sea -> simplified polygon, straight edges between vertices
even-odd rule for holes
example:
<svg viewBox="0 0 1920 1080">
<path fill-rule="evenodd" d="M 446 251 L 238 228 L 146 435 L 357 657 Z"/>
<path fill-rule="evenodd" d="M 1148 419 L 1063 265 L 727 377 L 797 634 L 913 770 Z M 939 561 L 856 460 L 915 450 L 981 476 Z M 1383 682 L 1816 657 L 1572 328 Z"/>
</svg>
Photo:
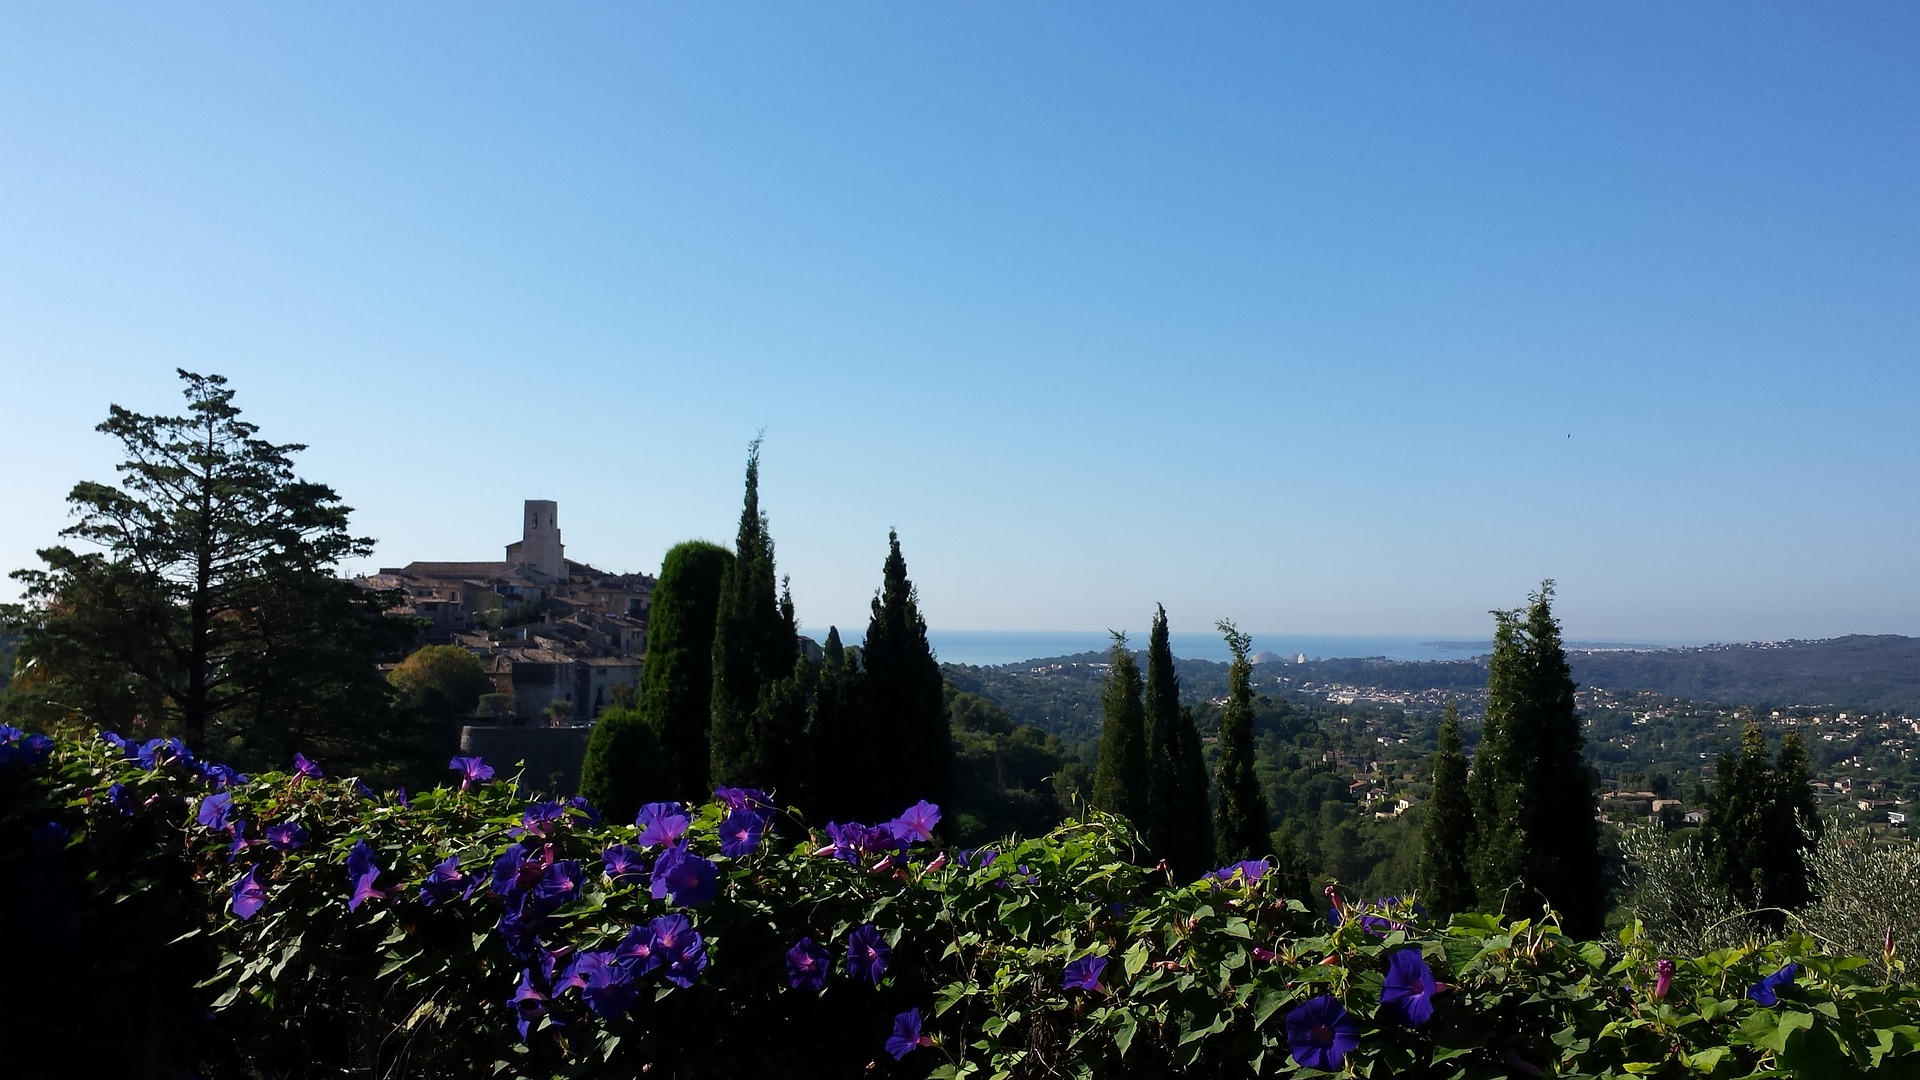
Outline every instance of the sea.
<svg viewBox="0 0 1920 1080">
<path fill-rule="evenodd" d="M 1447 660 L 1468 659 L 1491 652 L 1491 640 L 1462 640 L 1413 635 L 1325 635 L 1252 632 L 1252 652 L 1271 652 L 1287 660 L 1380 657 L 1396 660 Z M 944 663 L 978 666 L 998 666 L 1087 652 L 1105 652 L 1113 641 L 1108 631 L 944 630 L 930 628 L 927 635 L 938 659 Z M 1232 659 L 1222 636 L 1216 632 L 1171 632 L 1169 642 L 1175 657 L 1223 662 Z M 1144 631 L 1129 636 L 1130 645 L 1144 650 L 1148 639 Z M 825 639 L 825 629 L 801 631 L 818 642 Z M 842 641 L 857 645 L 858 631 L 850 635 L 843 627 Z"/>
</svg>

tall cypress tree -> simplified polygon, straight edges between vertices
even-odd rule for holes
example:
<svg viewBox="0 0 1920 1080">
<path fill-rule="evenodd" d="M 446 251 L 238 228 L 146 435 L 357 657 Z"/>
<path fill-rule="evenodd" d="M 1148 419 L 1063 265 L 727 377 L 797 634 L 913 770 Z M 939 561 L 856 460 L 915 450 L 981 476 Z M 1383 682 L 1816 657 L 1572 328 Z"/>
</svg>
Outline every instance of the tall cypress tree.
<svg viewBox="0 0 1920 1080">
<path fill-rule="evenodd" d="M 1470 785 L 1477 840 L 1473 871 L 1481 905 L 1500 911 L 1515 886 L 1545 898 L 1560 914 L 1569 935 L 1589 938 L 1599 933 L 1606 905 L 1591 784 L 1582 756 L 1584 742 L 1575 708 L 1574 685 L 1551 606 L 1554 585 L 1549 579 L 1531 596 L 1528 610 L 1496 612 L 1495 649 L 1490 661 L 1487 718 Z"/>
<path fill-rule="evenodd" d="M 864 792 L 864 819 L 889 817 L 921 799 L 941 804 L 951 791 L 953 752 L 942 675 L 927 638 L 927 624 L 918 606 L 917 592 L 910 581 L 896 531 L 889 530 L 889 553 L 883 568 L 883 585 L 873 600 L 862 655 L 866 670 L 863 699 L 864 724 L 871 751 L 887 758 L 887 767 L 850 769 L 842 793 Z"/>
<path fill-rule="evenodd" d="M 865 811 L 860 784 L 846 775 L 853 771 L 852 763 L 861 759 L 865 711 L 861 707 L 863 686 L 858 650 L 846 650 L 836 627 L 830 627 L 810 702 L 806 741 L 812 760 L 802 803 L 809 816 L 821 820 L 858 820 Z"/>
<path fill-rule="evenodd" d="M 769 719 L 769 695 L 774 683 L 792 675 L 797 651 L 797 632 L 788 610 L 784 610 L 777 595 L 773 545 L 758 497 L 758 475 L 761 441 L 757 436 L 749 445 L 744 502 L 736 539 L 734 562 L 722 585 L 714 633 L 710 739 L 710 780 L 717 785 L 748 786 L 772 785 L 782 754 L 790 750 L 777 741 L 782 725 Z"/>
<path fill-rule="evenodd" d="M 1148 795 L 1145 828 L 1149 846 L 1157 858 L 1166 859 L 1177 880 L 1191 880 L 1211 867 L 1214 847 L 1204 760 L 1191 712 L 1179 704 L 1179 683 L 1171 653 L 1167 619 L 1164 607 L 1157 604 L 1149 639 L 1145 694 L 1147 729 L 1147 785 Z"/>
<path fill-rule="evenodd" d="M 1271 844 L 1267 807 L 1254 770 L 1253 709 L 1249 655 L 1251 638 L 1226 619 L 1217 623 L 1234 658 L 1229 670 L 1229 689 L 1218 738 L 1219 762 L 1217 773 L 1218 801 L 1215 816 L 1216 856 L 1224 863 L 1267 855 Z"/>
<path fill-rule="evenodd" d="M 723 547 L 704 541 L 687 541 L 667 551 L 652 598 L 638 707 L 656 736 L 669 786 L 653 798 L 702 802 L 710 793 L 710 743 L 714 642 L 722 589 L 735 556 Z"/>
<path fill-rule="evenodd" d="M 1821 826 L 1812 794 L 1805 748 L 1797 732 L 1790 732 L 1783 741 L 1776 768 L 1769 758 L 1764 734 L 1756 722 L 1746 724 L 1738 750 L 1720 754 L 1705 833 L 1708 875 L 1743 905 L 1793 909 L 1811 900 L 1805 857 L 1817 841 Z M 1757 917 L 1778 931 L 1785 919 L 1778 911 L 1761 911 Z"/>
<path fill-rule="evenodd" d="M 1143 689 L 1140 671 L 1123 632 L 1114 632 L 1109 655 L 1109 667 L 1102 694 L 1103 722 L 1092 800 L 1093 807 L 1125 818 L 1144 833 L 1149 818 L 1146 716 L 1142 700 Z"/>
<path fill-rule="evenodd" d="M 1467 791 L 1468 765 L 1461 739 L 1456 706 L 1450 701 L 1440 728 L 1433 768 L 1433 790 L 1422 822 L 1421 897 L 1426 907 L 1439 919 L 1471 909 L 1475 901 L 1470 858 L 1474 841 L 1474 825 Z"/>
</svg>

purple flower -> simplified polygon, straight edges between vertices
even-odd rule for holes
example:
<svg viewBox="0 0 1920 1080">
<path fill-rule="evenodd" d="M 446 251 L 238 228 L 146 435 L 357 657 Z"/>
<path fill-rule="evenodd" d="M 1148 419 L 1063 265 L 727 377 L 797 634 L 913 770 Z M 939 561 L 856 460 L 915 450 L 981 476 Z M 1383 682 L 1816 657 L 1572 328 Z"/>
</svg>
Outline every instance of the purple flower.
<svg viewBox="0 0 1920 1080">
<path fill-rule="evenodd" d="M 1359 1026 L 1335 998 L 1329 995 L 1321 995 L 1293 1008 L 1287 1015 L 1286 1022 L 1290 1052 L 1294 1061 L 1305 1067 L 1333 1071 L 1340 1068 L 1346 1054 L 1356 1049 L 1359 1043 Z"/>
<path fill-rule="evenodd" d="M 522 843 L 510 847 L 495 860 L 491 870 L 490 889 L 496 896 L 506 897 L 516 895 L 537 884 L 554 861 L 554 850 L 550 843 L 531 848 Z"/>
<path fill-rule="evenodd" d="M 897 1060 L 901 1060 L 910 1052 L 922 1046 L 933 1046 L 932 1039 L 922 1034 L 922 1015 L 918 1007 L 899 1014 L 895 1017 L 892 1035 L 886 1041 L 886 1049 Z"/>
<path fill-rule="evenodd" d="M 633 983 L 631 971 L 624 965 L 617 962 L 613 953 L 608 951 L 586 951 L 577 954 L 557 990 L 569 985 L 580 989 L 582 998 L 590 1011 L 603 1018 L 612 1018 L 624 1014 L 639 1000 L 639 988 Z"/>
<path fill-rule="evenodd" d="M 356 879 L 348 906 L 350 911 L 356 911 L 364 903 L 369 900 L 386 898 L 387 894 L 377 886 L 377 881 L 381 870 L 375 869 Z"/>
<path fill-rule="evenodd" d="M 230 828 L 229 816 L 232 810 L 232 796 L 224 791 L 203 797 L 200 802 L 196 817 L 198 824 L 209 829 L 224 831 Z"/>
<path fill-rule="evenodd" d="M 377 801 L 377 797 L 373 790 L 361 779 L 355 778 L 353 784 L 355 793 L 361 798 L 368 801 Z"/>
<path fill-rule="evenodd" d="M 504 940 L 509 953 L 517 959 L 526 960 L 539 948 L 539 935 L 544 923 L 544 914 L 528 902 L 529 898 L 524 893 L 509 899 L 495 928 Z"/>
<path fill-rule="evenodd" d="M 449 763 L 449 768 L 460 774 L 460 789 L 465 792 L 472 783 L 484 782 L 493 779 L 495 774 L 493 768 L 485 764 L 479 756 L 454 756 Z"/>
<path fill-rule="evenodd" d="M 533 897 L 545 910 L 549 912 L 575 899 L 584 883 L 585 873 L 579 860 L 560 860 L 554 862 L 533 889 Z"/>
<path fill-rule="evenodd" d="M 715 864 L 701 856 L 689 853 L 683 843 L 665 850 L 657 860 L 651 876 L 651 894 L 654 899 L 669 899 L 677 906 L 695 906 L 711 900 L 718 891 L 718 873 Z"/>
<path fill-rule="evenodd" d="M 645 876 L 647 871 L 640 853 L 622 843 L 608 846 L 603 853 L 603 864 L 606 875 L 617 882 L 626 879 L 637 879 Z"/>
<path fill-rule="evenodd" d="M 923 800 L 918 803 L 884 826 L 895 838 L 904 842 L 931 841 L 933 830 L 941 821 L 941 812 L 938 806 Z"/>
<path fill-rule="evenodd" d="M 669 981 L 683 988 L 690 988 L 709 963 L 703 937 L 683 916 L 671 915 L 655 919 L 650 925 L 654 932 L 656 952 L 663 964 L 663 976 Z"/>
<path fill-rule="evenodd" d="M 635 824 L 642 830 L 636 842 L 645 847 L 651 847 L 676 844 L 686 832 L 690 824 L 690 819 L 683 805 L 677 802 L 648 803 L 641 808 Z"/>
<path fill-rule="evenodd" d="M 566 817 L 566 809 L 563 804 L 556 802 L 540 802 L 532 805 L 522 814 L 521 825 L 516 835 L 528 836 L 551 837 Z"/>
<path fill-rule="evenodd" d="M 1081 990 L 1093 993 L 1107 993 L 1107 988 L 1099 982 L 1108 962 L 1105 957 L 1089 956 L 1067 964 L 1064 971 L 1063 990 Z"/>
<path fill-rule="evenodd" d="M 121 783 L 115 783 L 110 786 L 107 792 L 107 803 L 125 816 L 133 816 L 138 809 L 138 805 L 131 789 Z"/>
<path fill-rule="evenodd" d="M 875 925 L 869 923 L 856 928 L 850 935 L 846 962 L 849 975 L 878 985 L 889 966 L 890 949 Z"/>
<path fill-rule="evenodd" d="M 984 848 L 982 849 L 962 849 L 957 856 L 957 860 L 963 868 L 982 869 L 990 865 L 997 858 L 999 853 L 993 849 Z"/>
<path fill-rule="evenodd" d="M 357 880 L 371 870 L 377 870 L 374 853 L 365 840 L 358 840 L 349 851 L 346 862 L 347 872 L 350 880 Z"/>
<path fill-rule="evenodd" d="M 1675 963 L 1669 959 L 1661 959 L 1656 964 L 1656 978 L 1652 995 L 1655 1001 L 1663 1001 L 1670 991 L 1676 971 Z"/>
<path fill-rule="evenodd" d="M 764 792 L 757 789 L 722 787 L 715 790 L 714 797 L 734 811 L 751 810 L 764 813 L 773 810 L 771 798 Z"/>
<path fill-rule="evenodd" d="M 276 851 L 289 852 L 303 847 L 309 840 L 309 832 L 302 826 L 294 821 L 268 826 L 263 832 L 268 846 Z"/>
<path fill-rule="evenodd" d="M 1232 883 L 1237 879 L 1243 883 L 1250 885 L 1262 881 L 1272 868 L 1268 859 L 1241 861 L 1221 868 L 1213 872 L 1210 877 L 1221 883 Z"/>
<path fill-rule="evenodd" d="M 296 752 L 293 757 L 294 768 L 296 775 L 302 779 L 320 779 L 324 777 L 324 772 L 318 764 L 307 758 L 304 754 Z"/>
<path fill-rule="evenodd" d="M 221 763 L 196 763 L 196 770 L 209 784 L 222 789 L 232 786 L 246 784 L 251 779 L 229 765 Z"/>
<path fill-rule="evenodd" d="M 1412 1027 L 1422 1026 L 1432 1018 L 1434 996 L 1438 991 L 1438 983 L 1419 950 L 1410 948 L 1396 951 L 1392 956 L 1384 980 L 1380 998 L 1382 1015 Z"/>
<path fill-rule="evenodd" d="M 253 866 L 231 885 L 231 906 L 233 914 L 242 921 L 248 920 L 260 911 L 266 901 L 266 889 L 257 877 L 259 866 Z"/>
<path fill-rule="evenodd" d="M 176 738 L 154 738 L 142 743 L 136 752 L 136 756 L 142 765 L 151 770 L 158 770 L 170 762 L 179 761 L 191 764 L 194 759 L 192 754 L 182 741 Z"/>
<path fill-rule="evenodd" d="M 831 956 L 826 948 L 813 942 L 809 936 L 803 936 L 786 954 L 790 988 L 820 990 L 824 987 Z"/>
<path fill-rule="evenodd" d="M 1761 1006 L 1771 1008 L 1777 1004 L 1780 987 L 1793 984 L 1799 969 L 1799 964 L 1789 963 L 1748 989 L 1747 996 Z"/>
<path fill-rule="evenodd" d="M 730 858 L 742 858 L 748 856 L 760 846 L 766 822 L 763 817 L 751 810 L 742 809 L 732 812 L 720 825 L 720 834 L 722 841 L 721 854 Z"/>
<path fill-rule="evenodd" d="M 886 826 L 873 827 L 857 823 L 830 823 L 825 827 L 832 844 L 820 849 L 816 854 L 826 854 L 846 862 L 858 864 L 865 858 L 894 853 L 903 847 L 904 843 Z"/>
<path fill-rule="evenodd" d="M 138 757 L 138 748 L 128 740 L 114 732 L 104 730 L 98 733 L 98 737 L 121 752 L 126 757 L 131 759 Z"/>
<path fill-rule="evenodd" d="M 601 826 L 602 818 L 599 812 L 585 796 L 576 795 L 569 798 L 566 802 L 566 807 L 580 815 L 589 826 L 596 827 Z"/>
<path fill-rule="evenodd" d="M 228 856 L 227 860 L 230 864 L 237 856 L 262 841 L 246 839 L 246 820 L 239 818 L 235 818 L 230 821 L 231 841 L 228 848 Z"/>
<path fill-rule="evenodd" d="M 523 1041 L 527 1039 L 531 1029 L 547 1013 L 549 998 L 535 987 L 532 970 L 523 970 L 523 974 L 506 1005 L 516 1013 L 517 1029 Z"/>
<path fill-rule="evenodd" d="M 441 861 L 423 878 L 419 891 L 422 904 L 429 907 L 460 897 L 470 896 L 475 884 L 471 875 L 462 873 L 459 869 L 459 856 L 453 855 Z"/>
<path fill-rule="evenodd" d="M 631 928 L 614 951 L 616 961 L 626 965 L 637 975 L 643 975 L 660 966 L 664 961 L 656 948 L 655 934 L 652 927 L 636 925 Z"/>
</svg>

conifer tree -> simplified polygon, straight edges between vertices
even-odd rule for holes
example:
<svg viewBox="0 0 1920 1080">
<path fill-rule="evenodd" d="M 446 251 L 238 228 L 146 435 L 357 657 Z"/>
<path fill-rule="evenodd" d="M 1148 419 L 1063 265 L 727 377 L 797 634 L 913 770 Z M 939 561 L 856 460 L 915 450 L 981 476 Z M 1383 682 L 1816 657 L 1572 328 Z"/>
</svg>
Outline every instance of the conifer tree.
<svg viewBox="0 0 1920 1080">
<path fill-rule="evenodd" d="M 1769 758 L 1764 734 L 1755 721 L 1744 727 L 1739 749 L 1720 754 L 1704 835 L 1709 877 L 1746 907 L 1797 909 L 1811 899 L 1805 857 L 1817 841 L 1821 826 L 1812 794 L 1805 749 L 1797 732 L 1790 732 L 1783 741 L 1776 768 Z M 1757 912 L 1760 920 L 1777 930 L 1784 926 L 1784 916 L 1775 910 Z"/>
<path fill-rule="evenodd" d="M 837 627 L 830 627 L 810 700 L 806 742 L 813 762 L 801 801 L 809 817 L 836 821 L 858 820 L 865 811 L 865 799 L 861 798 L 860 784 L 846 778 L 848 764 L 860 758 L 865 713 L 861 706 L 863 685 L 858 650 L 845 649 Z"/>
<path fill-rule="evenodd" d="M 1214 848 L 1205 767 L 1191 712 L 1179 704 L 1179 683 L 1171 653 L 1167 619 L 1164 607 L 1157 604 L 1149 639 L 1145 694 L 1147 729 L 1147 807 L 1144 827 L 1150 848 L 1156 857 L 1167 860 L 1176 880 L 1190 881 L 1210 868 Z"/>
<path fill-rule="evenodd" d="M 711 793 L 709 731 L 711 722 L 714 640 L 722 586 L 735 556 L 723 547 L 704 541 L 688 541 L 675 546 L 666 553 L 651 601 L 646 649 L 636 710 L 651 731 L 660 760 L 657 772 L 664 778 L 660 789 L 620 796 L 620 804 L 662 800 L 701 801 Z M 604 715 L 587 750 L 591 761 L 605 721 Z M 615 810 L 608 798 L 587 796 L 609 813 Z"/>
<path fill-rule="evenodd" d="M 1455 704 L 1449 701 L 1440 729 L 1433 769 L 1433 787 L 1422 824 L 1421 899 L 1432 914 L 1441 919 L 1472 909 L 1476 900 L 1470 861 L 1474 839 L 1474 827 L 1467 789 L 1468 765 L 1463 748 Z"/>
<path fill-rule="evenodd" d="M 632 821 L 642 804 L 662 797 L 671 787 L 672 778 L 655 729 L 641 707 L 605 709 L 596 720 L 582 764 L 579 792 L 611 821 Z"/>
<path fill-rule="evenodd" d="M 1109 655 L 1109 665 L 1102 695 L 1103 725 L 1091 804 L 1098 809 L 1123 817 L 1143 831 L 1148 819 L 1148 767 L 1146 753 L 1146 718 L 1141 696 L 1143 691 L 1140 672 L 1123 632 L 1114 632 Z"/>
<path fill-rule="evenodd" d="M 781 756 L 793 749 L 780 743 L 782 724 L 770 717 L 772 685 L 792 675 L 797 649 L 797 630 L 777 594 L 773 545 L 758 497 L 760 437 L 750 442 L 743 508 L 737 533 L 734 560 L 722 583 L 714 633 L 710 739 L 710 782 L 721 786 L 771 786 Z"/>
<path fill-rule="evenodd" d="M 1487 716 L 1469 787 L 1476 830 L 1474 876 L 1480 904 L 1490 911 L 1522 912 L 1541 898 L 1561 914 L 1564 928 L 1574 937 L 1593 937 L 1599 933 L 1606 906 L 1591 783 L 1582 756 L 1584 742 L 1575 710 L 1574 687 L 1551 602 L 1554 584 L 1549 580 L 1531 598 L 1527 611 L 1496 611 L 1495 649 L 1490 661 Z M 1509 891 L 1521 892 L 1528 899 L 1515 901 Z"/>
<path fill-rule="evenodd" d="M 841 794 L 857 789 L 866 794 L 862 820 L 890 817 L 921 799 L 941 803 L 951 790 L 953 751 L 942 675 L 927 638 L 927 623 L 918 607 L 917 592 L 909 580 L 897 533 L 889 530 L 889 553 L 883 568 L 883 585 L 874 598 L 861 658 L 865 666 L 862 727 L 867 744 L 863 753 L 877 756 L 885 763 L 879 768 L 856 767 L 853 762 L 841 763 L 849 772 Z"/>
<path fill-rule="evenodd" d="M 1251 638 L 1226 619 L 1217 623 L 1234 658 L 1229 670 L 1229 690 L 1218 737 L 1219 763 L 1217 772 L 1218 802 L 1215 814 L 1216 857 L 1224 863 L 1267 855 L 1270 841 L 1266 803 L 1254 771 L 1253 705 L 1249 656 Z"/>
</svg>

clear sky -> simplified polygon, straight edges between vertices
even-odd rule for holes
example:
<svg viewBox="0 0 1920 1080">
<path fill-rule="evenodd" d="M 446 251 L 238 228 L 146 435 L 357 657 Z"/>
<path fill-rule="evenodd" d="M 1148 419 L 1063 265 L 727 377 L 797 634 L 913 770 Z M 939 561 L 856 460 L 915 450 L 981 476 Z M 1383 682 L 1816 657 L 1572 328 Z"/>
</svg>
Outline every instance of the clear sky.
<svg viewBox="0 0 1920 1080">
<path fill-rule="evenodd" d="M 805 625 L 863 624 L 892 525 L 937 627 L 1143 630 L 1156 600 L 1188 631 L 1226 615 L 1257 631 L 1474 635 L 1549 575 L 1571 638 L 1719 640 L 1920 630 L 1920 4 L 1718 4 L 77 4 L 12 1 L 0 21 L 0 568 L 27 566 L 67 521 L 63 495 L 79 479 L 110 479 L 116 447 L 91 429 L 115 402 L 146 413 L 180 408 L 175 367 L 226 374 L 266 438 L 310 444 L 300 471 L 340 492 L 383 563 L 500 557 L 526 498 L 557 499 L 569 555 L 611 570 L 652 570 L 676 540 L 732 538 L 747 440 L 764 427 L 763 501 Z"/>
</svg>

